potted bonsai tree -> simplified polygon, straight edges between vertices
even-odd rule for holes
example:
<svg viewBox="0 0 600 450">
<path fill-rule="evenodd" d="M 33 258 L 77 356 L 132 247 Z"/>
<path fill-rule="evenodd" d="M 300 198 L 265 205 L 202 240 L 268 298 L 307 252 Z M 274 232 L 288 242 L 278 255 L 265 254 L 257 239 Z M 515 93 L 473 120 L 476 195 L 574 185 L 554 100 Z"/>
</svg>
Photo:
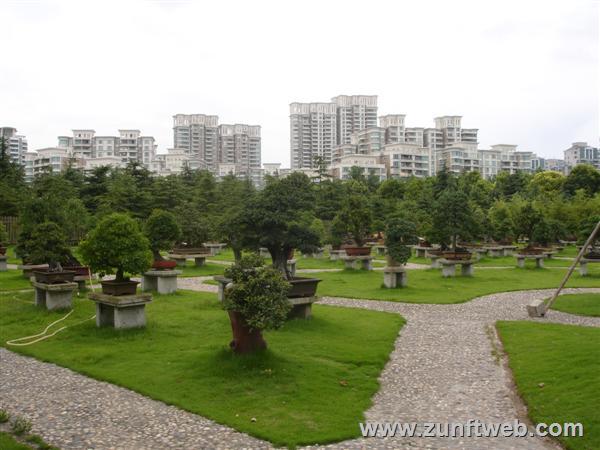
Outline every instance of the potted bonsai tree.
<svg viewBox="0 0 600 450">
<path fill-rule="evenodd" d="M 94 272 L 98 272 L 102 276 L 115 273 L 115 279 L 110 281 L 101 281 L 103 293 L 111 295 L 131 295 L 135 294 L 138 282 L 129 279 L 125 274 L 133 274 L 142 273 L 150 267 L 152 260 L 152 254 L 149 241 L 140 230 L 137 222 L 126 214 L 120 213 L 113 213 L 103 218 L 94 229 L 89 232 L 86 238 L 80 245 L 80 251 L 84 260 Z"/>
<path fill-rule="evenodd" d="M 173 253 L 180 254 L 197 254 L 210 253 L 209 249 L 204 247 L 203 243 L 208 241 L 211 234 L 212 229 L 207 217 L 201 213 L 195 205 L 190 202 L 176 208 L 175 215 L 180 226 L 181 236 L 177 242 L 173 249 Z"/>
<path fill-rule="evenodd" d="M 277 329 L 283 325 L 291 308 L 287 296 L 291 285 L 285 280 L 280 271 L 272 267 L 263 267 L 263 259 L 259 256 L 255 254 L 242 257 L 240 261 L 225 270 L 225 276 L 233 281 L 224 292 L 223 308 L 228 312 L 231 323 L 233 338 L 229 345 L 235 353 L 247 353 L 265 349 L 267 345 L 262 335 L 262 330 Z"/>
<path fill-rule="evenodd" d="M 5 255 L 7 250 L 8 241 L 9 237 L 5 227 L 4 224 L 0 223 L 0 255 Z"/>
<path fill-rule="evenodd" d="M 596 225 L 600 220 L 600 215 L 594 215 L 583 221 L 579 230 L 578 235 L 578 243 L 584 245 L 588 238 L 592 233 Z M 590 244 L 585 253 L 584 258 L 589 259 L 593 259 L 595 260 L 600 259 L 600 250 L 598 247 L 598 241 L 600 237 L 599 235 L 596 235 Z"/>
<path fill-rule="evenodd" d="M 415 244 L 418 240 L 415 223 L 402 218 L 393 218 L 386 224 L 385 235 L 385 244 L 388 250 L 387 261 L 387 266 L 394 267 L 406 264 L 411 255 L 411 248 L 408 246 Z"/>
<path fill-rule="evenodd" d="M 433 212 L 431 234 L 433 241 L 439 243 L 444 251 L 441 253 L 445 258 L 451 260 L 467 260 L 471 258 L 471 253 L 466 250 L 457 246 L 457 243 L 460 237 L 467 238 L 470 234 L 472 228 L 473 216 L 473 212 L 468 198 L 466 194 L 457 188 L 448 188 L 440 194 L 434 205 Z M 451 246 L 451 250 L 447 249 Z"/>
<path fill-rule="evenodd" d="M 531 202 L 527 202 L 517 211 L 514 222 L 515 224 L 515 228 L 519 236 L 526 236 L 528 243 L 526 247 L 518 250 L 518 254 L 529 255 L 537 255 L 542 253 L 544 249 L 534 246 L 535 231 L 538 224 L 544 220 L 542 213 L 536 208 L 535 208 Z M 539 233 L 540 237 L 544 233 Z"/>
<path fill-rule="evenodd" d="M 366 192 L 362 189 L 362 185 L 358 182 L 354 182 L 354 186 L 350 188 L 351 192 L 346 199 L 341 209 L 334 219 L 334 227 L 339 230 L 342 230 L 353 239 L 354 245 L 344 246 L 347 256 L 354 256 L 369 255 L 372 248 L 364 246 L 369 236 L 373 223 L 371 210 Z"/>
<path fill-rule="evenodd" d="M 58 225 L 52 222 L 45 222 L 37 225 L 33 228 L 30 236 L 30 240 L 27 244 L 27 256 L 28 262 L 35 265 L 48 264 L 48 269 L 45 270 L 39 269 L 34 270 L 33 273 L 37 282 L 49 284 L 72 282 L 75 275 L 74 271 L 63 270 L 62 265 L 68 262 L 71 258 L 71 251 L 67 244 L 67 238 Z"/>
<path fill-rule="evenodd" d="M 176 261 L 166 260 L 161 255 L 161 250 L 170 250 L 176 241 L 180 239 L 181 235 L 181 229 L 175 217 L 171 212 L 155 209 L 151 214 L 145 224 L 144 229 L 145 234 L 149 241 L 153 256 L 152 268 L 160 270 L 164 270 L 173 269 L 176 265 Z"/>
</svg>

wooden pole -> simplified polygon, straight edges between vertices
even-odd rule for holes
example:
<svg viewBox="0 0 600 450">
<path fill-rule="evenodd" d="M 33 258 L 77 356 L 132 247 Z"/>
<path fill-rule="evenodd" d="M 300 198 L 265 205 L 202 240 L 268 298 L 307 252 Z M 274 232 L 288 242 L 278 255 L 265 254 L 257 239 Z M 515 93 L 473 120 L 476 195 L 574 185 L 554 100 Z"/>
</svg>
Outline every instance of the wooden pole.
<svg viewBox="0 0 600 450">
<path fill-rule="evenodd" d="M 569 269 L 562 282 L 558 288 L 555 292 L 553 296 L 547 303 L 545 306 L 545 310 L 549 309 L 556 299 L 572 274 L 575 268 L 581 259 L 587 248 L 593 241 L 596 236 L 600 230 L 600 220 L 596 226 L 592 233 L 589 237 L 586 242 L 581 249 L 578 255 Z"/>
</svg>

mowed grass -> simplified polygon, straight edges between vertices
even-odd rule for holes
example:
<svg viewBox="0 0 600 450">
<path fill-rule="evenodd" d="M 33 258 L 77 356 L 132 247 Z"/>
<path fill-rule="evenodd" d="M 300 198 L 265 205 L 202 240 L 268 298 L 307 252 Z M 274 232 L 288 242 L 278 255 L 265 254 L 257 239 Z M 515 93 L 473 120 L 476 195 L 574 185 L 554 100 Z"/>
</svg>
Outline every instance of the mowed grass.
<svg viewBox="0 0 600 450">
<path fill-rule="evenodd" d="M 227 266 L 220 264 L 210 263 L 209 259 L 204 265 L 200 267 L 196 267 L 193 260 L 188 260 L 185 267 L 176 267 L 175 270 L 182 270 L 182 274 L 179 276 L 186 277 L 197 277 L 201 276 L 222 275 L 224 271 Z"/>
<path fill-rule="evenodd" d="M 551 308 L 552 309 L 572 314 L 587 316 L 600 317 L 600 294 L 588 293 L 590 294 L 568 294 L 559 296 L 553 304 Z"/>
<path fill-rule="evenodd" d="M 270 349 L 257 355 L 237 357 L 228 348 L 231 335 L 230 321 L 213 294 L 182 291 L 172 295 L 156 295 L 147 308 L 148 325 L 145 329 L 121 331 L 106 328 L 97 329 L 93 320 L 77 323 L 94 315 L 93 302 L 76 298 L 74 313 L 60 325 L 72 326 L 50 339 L 27 347 L 7 347 L 13 350 L 64 366 L 87 375 L 132 389 L 144 395 L 172 404 L 280 445 L 294 445 L 332 442 L 359 436 L 359 423 L 379 386 L 377 379 L 388 358 L 403 321 L 399 315 L 369 311 L 315 305 L 313 319 L 288 321 L 282 329 L 264 334 Z M 65 313 L 51 313 L 33 306 L 31 294 L 0 294 L 0 338 L 3 346 L 7 340 L 38 333 Z"/>
<path fill-rule="evenodd" d="M 21 270 L 8 270 L 4 272 L 0 272 L 0 291 L 16 290 L 23 289 L 27 289 L 32 288 L 31 284 L 29 280 L 23 277 L 23 274 Z"/>
<path fill-rule="evenodd" d="M 4 432 L 0 432 L 0 450 L 30 450 L 33 448 L 19 442 L 15 439 L 9 434 Z"/>
<path fill-rule="evenodd" d="M 536 423 L 558 423 L 581 422 L 584 427 L 584 437 L 561 437 L 557 438 L 569 449 L 587 450 L 600 449 L 600 415 L 597 410 L 600 403 L 600 328 L 545 323 L 519 322 L 504 322 L 497 322 L 497 328 L 509 358 L 509 364 L 514 376 L 519 393 L 527 404 L 530 418 Z"/>
<path fill-rule="evenodd" d="M 388 289 L 383 287 L 383 271 L 346 270 L 339 272 L 318 272 L 309 275 L 323 280 L 318 286 L 318 295 L 415 303 L 431 303 L 438 304 L 461 303 L 480 296 L 498 292 L 557 287 L 567 270 L 527 268 L 523 269 L 511 268 L 509 269 L 475 269 L 474 277 L 463 277 L 459 275 L 453 278 L 443 278 L 440 270 L 433 269 L 421 270 L 408 270 L 408 286 L 404 288 Z M 590 269 L 590 276 L 583 277 L 574 272 L 566 287 L 600 287 L 600 268 Z"/>
</svg>

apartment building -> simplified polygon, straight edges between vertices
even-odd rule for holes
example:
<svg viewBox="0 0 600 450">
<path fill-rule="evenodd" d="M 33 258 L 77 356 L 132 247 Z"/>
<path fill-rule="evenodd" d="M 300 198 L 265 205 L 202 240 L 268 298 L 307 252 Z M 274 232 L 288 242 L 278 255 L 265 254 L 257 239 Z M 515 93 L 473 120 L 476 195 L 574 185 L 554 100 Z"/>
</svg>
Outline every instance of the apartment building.
<svg viewBox="0 0 600 450">
<path fill-rule="evenodd" d="M 334 148 L 340 145 L 351 144 L 353 134 L 363 130 L 377 127 L 377 96 L 347 95 L 342 95 L 332 98 L 330 103 L 305 103 L 295 102 L 290 104 L 290 137 L 291 169 L 311 169 L 315 167 L 315 157 L 322 157 L 329 165 L 332 160 Z"/>
<path fill-rule="evenodd" d="M 227 164 L 233 164 L 235 173 L 240 176 L 251 177 L 251 172 L 255 169 L 261 169 L 261 127 L 243 124 L 227 125 L 223 124 L 218 126 L 218 162 L 219 172 L 221 166 Z"/>
<path fill-rule="evenodd" d="M 175 114 L 173 118 L 174 148 L 181 149 L 192 158 L 200 160 L 205 162 L 210 169 L 215 170 L 218 162 L 218 116 L 214 115 L 196 114 Z"/>
<path fill-rule="evenodd" d="M 137 162 L 149 168 L 156 155 L 157 146 L 153 137 L 149 136 L 142 136 L 140 130 L 134 129 L 123 129 L 119 130 L 119 136 L 97 136 L 95 130 L 91 129 L 74 129 L 71 136 L 58 136 L 58 148 L 66 149 L 74 158 L 87 160 L 99 158 L 110 158 L 106 161 L 113 161 L 114 158 L 119 158 L 124 165 L 130 162 Z M 97 165 L 95 162 L 91 165 Z"/>
<path fill-rule="evenodd" d="M 30 182 L 38 175 L 45 173 L 59 173 L 66 169 L 69 165 L 76 168 L 82 169 L 86 166 L 84 159 L 80 157 L 74 157 L 67 148 L 49 147 L 26 153 L 24 163 L 25 181 Z"/>
<path fill-rule="evenodd" d="M 590 164 L 600 171 L 600 149 L 589 145 L 585 142 L 574 142 L 569 148 L 564 151 L 565 170 L 567 174 L 578 164 Z"/>
<path fill-rule="evenodd" d="M 429 149 L 423 147 L 415 144 L 405 143 L 392 143 L 384 145 L 382 160 L 386 167 L 387 175 L 388 178 L 406 178 L 413 177 L 424 178 L 431 174 Z"/>
<path fill-rule="evenodd" d="M 371 176 L 375 176 L 378 180 L 382 181 L 387 178 L 387 169 L 385 163 L 380 161 L 381 157 L 370 154 L 352 154 L 339 157 L 330 167 L 329 172 L 333 178 L 344 180 L 350 179 L 353 166 L 362 169 L 363 175 L 367 177 Z"/>
<path fill-rule="evenodd" d="M 17 129 L 12 127 L 0 127 L 0 137 L 5 139 L 8 153 L 10 157 L 11 161 L 23 165 L 25 164 L 25 158 L 28 148 L 27 140 L 25 136 L 17 134 Z"/>
</svg>

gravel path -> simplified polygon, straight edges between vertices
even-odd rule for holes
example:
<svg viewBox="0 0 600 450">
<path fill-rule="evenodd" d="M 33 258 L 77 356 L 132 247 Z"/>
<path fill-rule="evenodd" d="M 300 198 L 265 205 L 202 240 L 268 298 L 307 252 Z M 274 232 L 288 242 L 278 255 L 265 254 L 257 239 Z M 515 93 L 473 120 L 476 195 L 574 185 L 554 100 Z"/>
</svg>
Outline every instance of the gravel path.
<svg viewBox="0 0 600 450">
<path fill-rule="evenodd" d="M 321 304 L 378 310 L 402 314 L 407 319 L 380 379 L 381 387 L 366 415 L 367 421 L 400 422 L 466 422 L 470 419 L 479 419 L 485 422 L 512 422 L 517 418 L 527 423 L 524 408 L 512 389 L 510 375 L 501 359 L 494 357 L 492 350 L 500 346 L 493 327 L 496 320 L 529 320 L 524 306 L 532 300 L 548 297 L 553 290 L 536 290 L 488 295 L 463 304 L 449 305 L 427 305 L 333 298 L 323 298 Z M 169 449 L 268 448 L 269 444 L 215 423 L 209 420 L 150 399 L 126 389 L 91 379 L 60 367 L 0 349 L 0 406 L 14 414 L 27 416 L 33 423 L 33 431 L 63 449 Z M 558 448 L 552 441 L 535 438 L 517 439 L 512 438 L 496 439 L 401 438 L 393 439 L 372 438 L 347 441 L 319 448 L 344 449 L 372 448 L 383 449 L 547 449 Z M 547 318 L 537 320 L 600 327 L 600 318 L 582 317 L 551 311 Z M 203 290 L 217 286 L 199 284 L 202 279 L 180 278 L 181 288 Z M 566 289 L 565 293 L 600 292 L 600 289 Z"/>
</svg>

